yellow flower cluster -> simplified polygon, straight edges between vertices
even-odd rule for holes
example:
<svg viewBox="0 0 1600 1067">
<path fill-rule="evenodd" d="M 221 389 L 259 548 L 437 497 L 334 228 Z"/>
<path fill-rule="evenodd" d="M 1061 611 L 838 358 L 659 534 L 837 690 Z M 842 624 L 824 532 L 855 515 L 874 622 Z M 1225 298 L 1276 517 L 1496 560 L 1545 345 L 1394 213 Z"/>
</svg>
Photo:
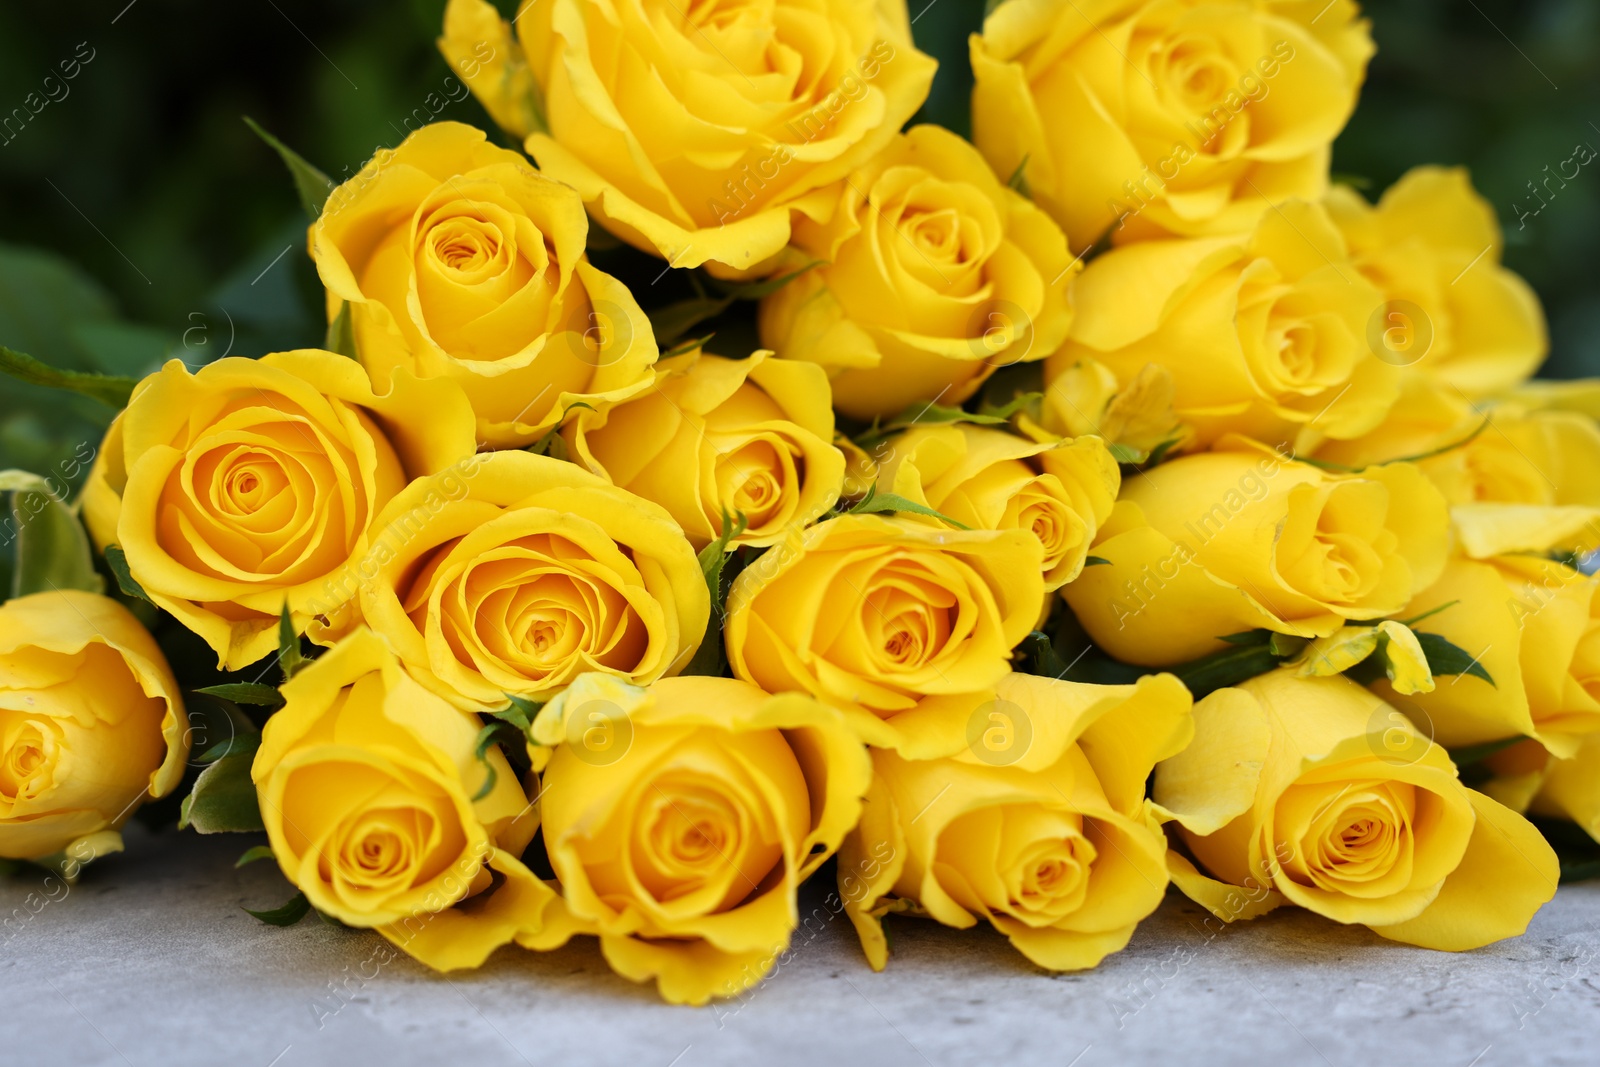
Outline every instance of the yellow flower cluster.
<svg viewBox="0 0 1600 1067">
<path fill-rule="evenodd" d="M 1373 203 L 1328 180 L 1330 145 L 1352 111 L 1374 44 L 1354 2 L 1003 0 L 971 39 L 973 140 L 910 120 L 934 77 L 899 0 L 768 0 L 680 6 L 659 0 L 526 0 L 510 22 L 484 0 L 450 0 L 439 47 L 526 155 L 455 122 L 420 129 L 334 191 L 308 233 L 332 325 L 352 346 L 166 366 L 140 383 L 104 441 L 81 504 L 86 526 L 134 589 L 239 671 L 302 636 L 327 650 L 287 678 L 249 769 L 273 856 L 310 905 L 442 969 L 476 966 L 502 944 L 540 950 L 592 935 L 616 972 L 692 1004 L 751 990 L 793 950 L 799 884 L 836 856 L 840 899 L 873 968 L 887 965 L 889 916 L 993 927 L 1044 968 L 1085 969 L 1122 948 L 1172 883 L 1227 922 L 1291 903 L 1413 945 L 1462 950 L 1517 934 L 1555 890 L 1556 857 L 1521 811 L 1568 815 L 1600 838 L 1600 588 L 1577 561 L 1600 545 L 1600 388 L 1528 382 L 1547 349 L 1539 302 L 1500 262 L 1495 216 L 1460 171 L 1420 166 Z M 176 685 L 152 641 L 120 608 L 84 594 L 65 606 L 37 596 L 0 607 L 0 856 L 41 857 L 120 825 L 130 803 L 174 789 L 186 752 Z M 645 292 L 596 267 L 596 227 L 729 296 L 752 296 L 752 353 L 670 344 Z M 1463 784 L 1451 750 L 1499 744 L 1484 791 Z"/>
</svg>

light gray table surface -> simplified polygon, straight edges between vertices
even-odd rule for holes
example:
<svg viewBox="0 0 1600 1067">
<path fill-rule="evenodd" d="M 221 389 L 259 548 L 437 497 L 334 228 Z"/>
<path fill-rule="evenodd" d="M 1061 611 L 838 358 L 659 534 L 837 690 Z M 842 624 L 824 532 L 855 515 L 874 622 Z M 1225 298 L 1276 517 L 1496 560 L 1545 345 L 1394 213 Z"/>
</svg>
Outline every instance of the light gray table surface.
<svg viewBox="0 0 1600 1067">
<path fill-rule="evenodd" d="M 239 909 L 280 904 L 290 891 L 270 862 L 235 870 L 232 862 L 255 838 L 147 832 L 130 826 L 127 853 L 103 861 L 71 891 L 32 913 L 27 897 L 41 890 L 38 874 L 0 879 L 0 917 L 13 917 L 0 938 L 0 1064 L 209 1065 L 267 1067 L 429 1064 L 690 1067 L 701 1064 L 953 1065 L 1300 1064 L 1359 1067 L 1412 1063 L 1460 1067 L 1600 1063 L 1600 883 L 1564 888 L 1522 938 L 1461 955 L 1414 949 L 1289 909 L 1206 937 L 1199 908 L 1172 894 L 1126 949 L 1089 974 L 1052 975 L 1031 965 L 989 928 L 962 933 L 910 918 L 893 920 L 894 955 L 885 974 L 868 970 L 843 916 L 824 924 L 772 981 L 743 1000 L 698 1010 L 662 1004 L 652 990 L 613 976 L 589 939 L 545 955 L 504 948 L 481 970 L 440 977 L 402 956 L 373 973 L 377 935 L 333 928 L 311 917 L 286 930 L 262 925 Z"/>
</svg>

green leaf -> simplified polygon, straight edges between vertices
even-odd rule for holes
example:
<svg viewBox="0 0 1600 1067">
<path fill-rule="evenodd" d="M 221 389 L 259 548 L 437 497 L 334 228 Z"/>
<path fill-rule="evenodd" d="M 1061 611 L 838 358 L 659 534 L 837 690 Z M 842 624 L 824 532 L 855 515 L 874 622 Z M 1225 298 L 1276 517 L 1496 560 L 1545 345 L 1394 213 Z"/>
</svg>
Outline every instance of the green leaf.
<svg viewBox="0 0 1600 1067">
<path fill-rule="evenodd" d="M 259 845 L 251 848 L 241 855 L 234 865 L 237 869 L 263 859 L 275 859 L 272 848 L 268 845 Z"/>
<path fill-rule="evenodd" d="M 1164 462 L 1168 453 L 1180 442 L 1181 437 L 1173 437 L 1160 442 L 1150 453 L 1144 464 L 1147 468 L 1156 466 Z"/>
<path fill-rule="evenodd" d="M 1260 628 L 1222 636 L 1218 640 L 1234 645 L 1249 646 L 1261 645 L 1269 643 L 1273 632 Z"/>
<path fill-rule="evenodd" d="M 326 175 L 264 129 L 250 117 L 246 116 L 242 119 L 259 137 L 279 155 L 289 170 L 301 202 L 309 217 L 314 220 L 319 217 L 328 198 L 334 188 L 334 184 Z"/>
<path fill-rule="evenodd" d="M 1437 633 L 1416 632 L 1416 636 L 1428 661 L 1430 671 L 1434 676 L 1467 674 L 1478 677 L 1492 685 L 1496 684 L 1490 674 L 1475 657 Z"/>
<path fill-rule="evenodd" d="M 328 351 L 354 359 L 358 358 L 353 331 L 353 325 L 349 302 L 343 301 L 335 318 L 328 325 L 325 337 L 324 348 Z"/>
<path fill-rule="evenodd" d="M 295 630 L 286 599 L 280 615 L 279 632 L 279 662 L 286 682 L 311 661 L 302 656 L 299 636 Z"/>
<path fill-rule="evenodd" d="M 498 773 L 487 757 L 490 747 L 498 745 L 505 749 L 502 754 L 507 756 L 509 762 L 512 753 L 524 747 L 527 740 L 527 728 L 518 726 L 513 720 L 502 717 L 503 713 L 490 713 L 494 720 L 484 725 L 478 733 L 475 744 L 475 756 L 485 768 L 485 779 L 482 786 L 471 799 L 475 802 L 484 799 L 493 791 L 498 779 Z"/>
<path fill-rule="evenodd" d="M 1084 567 L 1103 565 L 1110 565 L 1110 561 L 1104 558 L 1088 554 L 1085 558 Z"/>
<path fill-rule="evenodd" d="M 104 582 L 95 570 L 88 536 L 72 509 L 58 497 L 49 482 L 33 473 L 17 470 L 0 471 L 0 492 L 11 491 L 9 530 L 15 530 L 16 546 L 11 596 L 18 597 L 38 592 L 69 589 L 100 593 L 104 591 Z"/>
<path fill-rule="evenodd" d="M 182 803 L 179 822 L 180 829 L 193 827 L 199 834 L 264 831 L 256 790 L 249 772 L 259 743 L 259 734 L 248 738 L 236 738 L 226 743 L 229 747 L 228 753 L 205 767 L 200 773 L 191 792 Z"/>
<path fill-rule="evenodd" d="M 292 898 L 278 908 L 263 910 L 242 909 L 258 920 L 271 926 L 286 927 L 295 925 L 311 911 L 310 903 L 303 892 L 297 892 Z"/>
<path fill-rule="evenodd" d="M 1501 751 L 1526 740 L 1524 736 L 1518 735 L 1511 737 L 1449 750 L 1449 755 L 1458 768 L 1466 767 L 1477 763 Z"/>
<path fill-rule="evenodd" d="M 261 683 L 227 683 L 195 689 L 195 693 L 216 697 L 236 703 L 276 708 L 282 706 L 284 702 L 282 695 L 275 687 Z"/>
<path fill-rule="evenodd" d="M 124 550 L 117 544 L 106 545 L 103 555 L 122 593 L 149 603 L 149 597 L 138 582 L 132 577 Z"/>
<path fill-rule="evenodd" d="M 863 498 L 850 508 L 847 513 L 864 514 L 907 512 L 935 518 L 953 527 L 963 530 L 970 530 L 971 528 L 925 505 L 917 503 L 897 494 L 878 492 L 875 483 Z"/>
<path fill-rule="evenodd" d="M 1453 600 L 1435 607 L 1421 614 L 1405 620 L 1400 620 L 1401 625 L 1414 629 L 1415 624 L 1441 612 L 1460 603 L 1460 600 Z"/>
<path fill-rule="evenodd" d="M 1106 445 L 1112 456 L 1120 465 L 1136 465 L 1144 463 L 1149 458 L 1149 453 L 1125 444 L 1113 442 Z"/>
<path fill-rule="evenodd" d="M 721 631 L 725 600 L 722 577 L 731 542 L 745 531 L 748 525 L 747 516 L 740 510 L 731 518 L 724 509 L 721 515 L 721 535 L 699 552 L 698 558 L 711 600 L 712 610 L 705 633 L 695 655 L 682 674 L 702 676 L 721 676 L 724 653 Z"/>
<path fill-rule="evenodd" d="M 673 345 L 698 324 L 719 315 L 733 304 L 735 298 L 731 296 L 715 298 L 701 296 L 679 301 L 647 312 L 658 345 Z M 678 349 L 675 345 L 670 353 L 664 353 L 661 358 L 668 358 L 669 354 L 678 354 Z"/>
<path fill-rule="evenodd" d="M 1268 644 L 1262 643 L 1230 649 L 1170 668 L 1172 672 L 1186 685 L 1197 700 L 1218 689 L 1232 686 L 1275 669 L 1280 661 Z"/>
<path fill-rule="evenodd" d="M 772 278 L 757 282 L 745 283 L 731 283 L 714 278 L 710 279 L 714 287 L 727 296 L 745 300 L 758 300 L 778 291 L 803 275 L 819 266 L 825 265 L 825 261 L 813 260 L 797 270 Z"/>
<path fill-rule="evenodd" d="M 1007 186 L 1025 197 L 1031 199 L 1031 190 L 1025 175 L 1025 169 L 1030 160 L 1031 156 L 1025 153 L 1007 182 Z"/>
<path fill-rule="evenodd" d="M 120 409 L 126 406 L 136 381 L 131 378 L 55 368 L 24 353 L 0 345 L 0 371 L 13 378 L 33 384 L 59 389 L 69 390 L 94 399 L 114 409 Z"/>
<path fill-rule="evenodd" d="M 1007 422 L 1018 413 L 1027 410 L 1044 399 L 1043 392 L 1031 391 L 1015 394 L 1010 401 L 997 407 L 988 405 L 987 401 L 980 403 L 977 419 L 996 419 Z"/>
<path fill-rule="evenodd" d="M 1308 638 L 1299 637 L 1273 632 L 1268 639 L 1268 648 L 1273 655 L 1283 658 L 1289 658 L 1299 653 L 1309 642 Z"/>
<path fill-rule="evenodd" d="M 538 702 L 510 694 L 505 694 L 510 706 L 504 709 L 488 712 L 492 716 L 515 727 L 525 735 L 530 731 L 532 722 L 543 705 Z"/>
</svg>

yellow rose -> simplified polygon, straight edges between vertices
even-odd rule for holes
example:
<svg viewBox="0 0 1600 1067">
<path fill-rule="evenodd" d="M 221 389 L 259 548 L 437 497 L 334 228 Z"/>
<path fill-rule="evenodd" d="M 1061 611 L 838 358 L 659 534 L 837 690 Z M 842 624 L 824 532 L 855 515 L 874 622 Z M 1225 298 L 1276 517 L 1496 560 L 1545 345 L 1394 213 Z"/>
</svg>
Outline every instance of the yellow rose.
<svg viewBox="0 0 1600 1067">
<path fill-rule="evenodd" d="M 0 858 L 34 860 L 65 853 L 61 862 L 68 876 L 97 855 L 121 850 L 120 828 L 143 800 L 169 794 L 182 779 L 191 741 L 179 689 L 155 640 L 124 607 L 107 598 L 74 589 L 26 595 L 0 604 Z"/>
<path fill-rule="evenodd" d="M 833 444 L 834 421 L 826 375 L 814 365 L 770 358 L 771 352 L 759 351 L 740 361 L 695 351 L 658 363 L 656 387 L 643 396 L 606 411 L 578 413 L 562 432 L 574 457 L 595 472 L 667 509 L 698 550 L 721 536 L 723 514 L 743 513 L 749 525 L 733 545 L 767 546 L 776 542 L 790 525 L 805 525 L 830 510 L 838 498 L 844 477 L 844 456 Z"/>
<path fill-rule="evenodd" d="M 1425 166 L 1412 169 L 1388 189 L 1375 207 L 1347 186 L 1337 186 L 1327 194 L 1327 207 L 1347 239 L 1356 268 L 1379 288 L 1389 304 L 1379 320 L 1370 325 L 1380 357 L 1399 366 L 1412 366 L 1475 398 L 1509 389 L 1533 373 L 1549 350 L 1544 317 L 1537 297 L 1522 279 L 1500 265 L 1501 233 L 1494 209 L 1474 191 L 1465 169 Z"/>
<path fill-rule="evenodd" d="M 1125 662 L 1154 666 L 1176 664 L 1227 648 L 1218 638 L 1257 628 L 1303 637 L 1329 637 L 1348 620 L 1375 619 L 1400 612 L 1443 569 L 1449 545 L 1449 521 L 1442 497 L 1413 465 L 1395 464 L 1346 475 L 1326 472 L 1256 447 L 1182 457 L 1129 480 L 1091 552 L 1110 564 L 1090 567 L 1062 593 L 1095 643 Z"/>
<path fill-rule="evenodd" d="M 1491 758 L 1491 762 L 1502 762 L 1495 757 L 1509 757 L 1523 765 L 1512 770 L 1523 770 L 1533 793 L 1527 808 L 1536 814 L 1573 821 L 1595 840 L 1600 841 L 1600 733 L 1584 736 L 1570 758 L 1552 759 L 1534 742 L 1525 742 Z M 1530 763 L 1536 768 L 1530 776 L 1525 770 Z M 1496 783 L 1484 786 L 1487 792 Z"/>
<path fill-rule="evenodd" d="M 687 14 L 669 0 L 632 0 L 614 5 L 588 0 L 524 0 L 514 19 L 524 55 L 470 84 L 487 109 L 525 142 L 543 172 L 577 189 L 595 219 L 621 239 L 683 268 L 704 265 L 720 273 L 748 270 L 780 252 L 790 239 L 791 210 L 815 215 L 832 199 L 820 189 L 837 181 L 889 140 L 925 100 L 936 63 L 913 47 L 903 0 L 783 0 Z M 450 0 L 442 48 L 451 57 L 510 48 L 511 34 L 484 0 Z M 519 74 L 524 60 L 533 77 L 532 102 Z"/>
<path fill-rule="evenodd" d="M 407 669 L 422 685 L 461 710 L 504 706 L 508 694 L 543 702 L 586 671 L 603 671 L 643 684 L 686 667 L 703 637 L 709 616 L 709 594 L 696 555 L 678 527 L 660 508 L 571 464 L 520 450 L 482 454 L 463 470 L 414 482 L 394 498 L 375 523 L 371 546 L 363 557 L 325 584 L 317 608 L 337 618 L 340 600 L 358 600 L 361 619 L 390 642 Z M 346 629 L 348 622 L 312 633 L 323 640 Z"/>
<path fill-rule="evenodd" d="M 1353 0 L 1323 4 L 1222 0 L 1103 0 L 1080 7 L 1074 0 L 1013 0 L 993 7 L 969 47 L 976 83 L 973 96 L 974 140 L 1000 175 L 1021 171 L 1034 198 L 1063 225 L 1074 248 L 1087 249 L 1120 218 L 1117 239 L 1143 239 L 1164 233 L 1215 234 L 1248 229 L 1273 203 L 1320 197 L 1326 188 L 1331 143 L 1349 118 L 1374 45 Z"/>
<path fill-rule="evenodd" d="M 352 926 L 376 928 L 386 939 L 438 970 L 476 967 L 501 944 L 542 932 L 546 910 L 560 912 L 557 897 L 518 860 L 538 828 L 537 811 L 498 747 L 476 757 L 477 716 L 458 712 L 408 677 L 380 637 L 360 629 L 283 684 L 284 706 L 267 721 L 252 769 L 263 820 L 277 864 L 316 909 Z"/>
<path fill-rule="evenodd" d="M 353 178 L 333 191 L 309 235 L 311 253 L 328 293 L 330 318 L 346 305 L 360 358 L 381 388 L 400 367 L 421 378 L 448 378 L 459 384 L 473 405 L 479 440 L 495 446 L 523 446 L 541 437 L 579 402 L 596 408 L 637 394 L 649 386 L 657 349 L 649 322 L 624 284 L 592 267 L 584 255 L 589 225 L 581 201 L 570 188 L 537 172 L 520 154 L 489 144 L 481 130 L 458 123 L 439 123 L 417 130 L 393 150 L 382 150 Z"/>
<path fill-rule="evenodd" d="M 1035 440 L 1057 440 L 1093 435 L 1147 456 L 1159 448 L 1182 447 L 1189 435 L 1174 409 L 1176 385 L 1172 371 L 1164 365 L 1148 362 L 1124 384 L 1106 365 L 1087 357 L 1072 361 L 1054 356 L 1044 364 L 1046 386 L 1037 421 L 1024 412 L 1017 415 L 1018 428 Z"/>
<path fill-rule="evenodd" d="M 1183 752 L 1156 767 L 1153 799 L 1180 823 L 1178 834 L 1199 865 L 1169 852 L 1172 879 L 1182 891 L 1225 922 L 1255 917 L 1288 902 L 1341 922 L 1363 924 L 1389 939 L 1441 950 L 1462 951 L 1523 933 L 1534 912 L 1555 894 L 1559 867 L 1554 853 L 1531 824 L 1496 801 L 1461 784 L 1447 753 L 1415 729 L 1405 716 L 1344 676 L 1301 678 L 1292 670 L 1279 670 L 1212 694 L 1194 705 L 1195 740 Z"/>
<path fill-rule="evenodd" d="M 385 394 L 376 394 L 358 362 L 327 352 L 304 349 L 252 359 L 224 358 L 192 374 L 176 359 L 142 381 L 108 432 L 83 494 L 83 518 L 98 546 L 120 545 L 133 578 L 148 597 L 208 643 L 225 669 L 237 670 L 277 650 L 279 616 L 286 603 L 297 633 L 312 621 L 308 605 L 330 576 L 366 553 L 372 519 L 411 478 L 444 470 L 473 456 L 472 414 L 461 390 L 446 382 L 420 382 L 407 371 L 396 371 Z"/>
<path fill-rule="evenodd" d="M 971 694 L 995 685 L 1009 670 L 1010 652 L 1033 628 L 1044 593 L 1039 540 L 1026 530 L 959 531 L 898 517 L 845 515 L 793 533 L 741 572 L 730 590 L 724 633 L 732 673 L 770 692 L 803 691 L 846 710 L 852 724 L 871 744 L 894 745 L 898 734 L 881 720 L 913 708 L 928 695 Z"/>
<path fill-rule="evenodd" d="M 638 983 L 654 978 L 663 997 L 675 1003 L 703 1004 L 714 996 L 732 996 L 760 981 L 787 946 L 798 922 L 797 889 L 835 850 L 858 818 L 871 773 L 870 760 L 838 711 L 799 693 L 771 696 L 739 680 L 707 677 L 672 678 L 642 690 L 604 675 L 585 675 L 541 710 L 533 725 L 535 766 L 544 763 L 542 815 L 545 847 L 577 931 L 598 934 L 605 958 L 618 973 Z"/>
<path fill-rule="evenodd" d="M 1321 206 L 1294 201 L 1263 216 L 1254 231 L 1225 237 L 1149 241 L 1116 248 L 1094 259 L 1075 283 L 1076 312 L 1069 341 L 1046 365 L 1046 379 L 1052 381 L 1082 360 L 1102 363 L 1123 383 L 1132 383 L 1150 363 L 1165 366 L 1173 379 L 1173 409 L 1202 446 L 1233 430 L 1272 444 L 1288 441 L 1304 452 L 1308 441 L 1359 436 L 1381 423 L 1399 394 L 1400 368 L 1380 360 L 1368 346 L 1366 324 L 1382 303 L 1382 295 L 1349 264 L 1343 239 Z"/>
<path fill-rule="evenodd" d="M 1520 735 L 1535 738 L 1558 757 L 1571 757 L 1584 736 L 1600 730 L 1600 581 L 1561 563 L 1531 555 L 1507 555 L 1480 561 L 1460 558 L 1449 563 L 1440 578 L 1402 610 L 1407 618 L 1438 610 L 1416 626 L 1445 637 L 1473 658 L 1494 681 L 1466 674 L 1451 678 L 1428 693 L 1392 699 L 1386 682 L 1376 683 L 1376 690 L 1408 713 L 1442 746 L 1458 748 Z"/>
<path fill-rule="evenodd" d="M 1192 735 L 1189 692 L 1171 675 L 1146 676 L 1137 685 L 1099 686 L 1012 674 L 969 715 L 908 713 L 922 720 L 906 728 L 925 752 L 945 752 L 946 758 L 873 750 L 875 777 L 858 827 L 839 854 L 839 891 L 873 969 L 883 970 L 889 951 L 881 920 L 885 914 L 909 910 L 961 929 L 986 919 L 1032 962 L 1058 971 L 1088 968 L 1126 946 L 1138 922 L 1156 909 L 1167 889 L 1166 840 L 1146 809 L 1145 782 L 1156 762 L 1180 751 Z"/>
<path fill-rule="evenodd" d="M 785 357 L 821 363 L 833 377 L 834 402 L 841 411 L 860 419 L 893 415 L 920 401 L 961 402 L 1000 366 L 1045 358 L 1063 342 L 1073 315 L 1068 291 L 1077 265 L 1056 225 L 1026 198 L 1003 185 L 972 146 L 940 126 L 923 125 L 901 135 L 842 182 L 825 217 L 797 224 L 792 242 L 806 261 L 825 261 L 763 299 L 760 321 L 763 343 Z"/>
<path fill-rule="evenodd" d="M 1032 442 L 1002 430 L 965 424 L 916 426 L 886 441 L 887 456 L 880 461 L 879 486 L 884 490 L 931 508 L 966 526 L 977 529 L 1016 529 L 1030 532 L 1040 543 L 1046 595 L 1079 576 L 1100 524 L 1109 517 L 1120 483 L 1119 467 L 1102 440 L 1094 436 L 1057 444 Z M 939 519 L 907 513 L 906 518 L 943 526 Z"/>
</svg>

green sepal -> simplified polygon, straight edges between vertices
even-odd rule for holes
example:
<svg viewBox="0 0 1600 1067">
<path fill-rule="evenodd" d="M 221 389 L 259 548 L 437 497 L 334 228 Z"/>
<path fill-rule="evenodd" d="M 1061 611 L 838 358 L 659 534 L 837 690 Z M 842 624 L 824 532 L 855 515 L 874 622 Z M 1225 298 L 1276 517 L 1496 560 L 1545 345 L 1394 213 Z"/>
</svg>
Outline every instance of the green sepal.
<svg viewBox="0 0 1600 1067">
<path fill-rule="evenodd" d="M 295 925 L 312 910 L 309 901 L 303 892 L 297 892 L 286 903 L 276 908 L 263 910 L 242 909 L 258 920 L 271 926 L 286 927 Z"/>
<path fill-rule="evenodd" d="M 358 359 L 354 335 L 350 305 L 348 301 L 342 301 L 338 312 L 327 328 L 324 346 L 325 350 L 354 359 Z"/>
<path fill-rule="evenodd" d="M 302 205 L 312 220 L 319 218 L 327 201 L 336 185 L 325 174 L 264 129 L 250 117 L 244 115 L 243 120 L 251 130 L 279 155 L 289 170 Z"/>
<path fill-rule="evenodd" d="M 705 633 L 695 655 L 682 673 L 686 675 L 707 676 L 721 676 L 725 652 L 721 636 L 722 621 L 725 613 L 723 574 L 731 542 L 746 530 L 749 518 L 741 511 L 736 511 L 732 518 L 724 509 L 721 514 L 721 533 L 718 538 L 700 551 L 698 557 L 703 576 L 710 596 L 711 610 Z"/>
<path fill-rule="evenodd" d="M 26 471 L 0 471 L 0 492 L 11 491 L 11 520 L 16 530 L 15 565 L 12 575 L 11 597 L 19 597 L 33 593 L 69 589 L 100 593 L 104 592 L 104 582 L 93 566 L 93 557 L 88 535 L 71 507 L 59 498 L 43 478 Z"/>
<path fill-rule="evenodd" d="M 1490 673 L 1484 668 L 1479 660 L 1441 635 L 1433 633 L 1414 631 L 1427 660 L 1430 671 L 1434 676 L 1468 674 L 1482 679 L 1492 686 L 1496 685 Z"/>
<path fill-rule="evenodd" d="M 970 530 L 971 528 L 925 505 L 917 503 L 897 494 L 889 493 L 879 493 L 875 482 L 868 490 L 867 494 L 845 512 L 849 514 L 869 514 L 906 512 L 935 518 L 957 529 Z"/>
<path fill-rule="evenodd" d="M 258 845 L 249 849 L 240 856 L 234 865 L 235 869 L 241 868 L 257 861 L 265 859 L 275 859 L 275 855 L 270 845 Z"/>
<path fill-rule="evenodd" d="M 282 695 L 275 687 L 261 683 L 227 683 L 194 689 L 194 693 L 215 697 L 235 703 L 274 708 L 282 707 L 284 701 Z"/>
<path fill-rule="evenodd" d="M 225 742 L 228 752 L 204 767 L 180 809 L 179 829 L 193 827 L 199 834 L 264 831 L 256 790 L 249 774 L 260 739 L 258 735 L 247 735 Z"/>
<path fill-rule="evenodd" d="M 103 554 L 105 560 L 122 593 L 127 596 L 139 599 L 147 603 L 153 603 L 142 587 L 132 576 L 125 552 L 119 545 L 111 544 L 105 547 Z"/>
<path fill-rule="evenodd" d="M 295 629 L 286 599 L 280 615 L 279 626 L 279 662 L 286 682 L 310 662 L 301 652 L 300 638 Z"/>
</svg>

